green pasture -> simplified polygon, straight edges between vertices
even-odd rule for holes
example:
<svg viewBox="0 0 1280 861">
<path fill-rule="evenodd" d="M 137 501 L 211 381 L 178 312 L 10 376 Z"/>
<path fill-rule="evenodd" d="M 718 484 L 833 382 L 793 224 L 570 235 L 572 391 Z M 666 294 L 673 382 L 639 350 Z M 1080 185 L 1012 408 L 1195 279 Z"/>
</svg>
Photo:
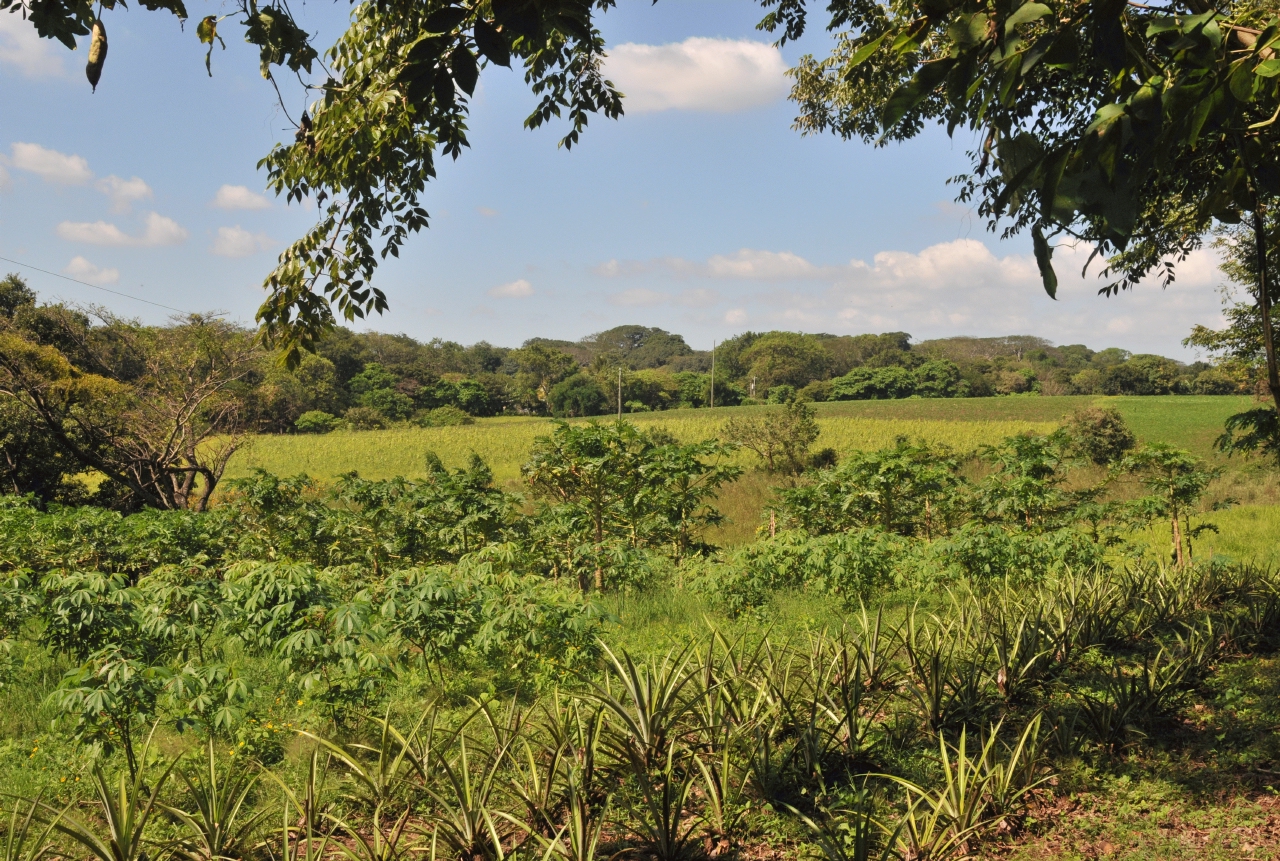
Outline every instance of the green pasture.
<svg viewBox="0 0 1280 861">
<path fill-rule="evenodd" d="M 228 478 L 241 477 L 258 467 L 283 476 L 304 473 L 323 480 L 354 470 L 366 478 L 413 477 L 423 475 L 425 452 L 434 450 L 447 464 L 460 465 L 473 452 L 484 457 L 501 483 L 516 480 L 536 437 L 547 434 L 553 428 L 551 419 L 522 417 L 478 419 L 474 425 L 434 428 L 406 427 L 375 431 L 337 432 L 322 436 L 306 435 L 258 436 L 232 460 L 226 474 Z M 858 417 L 823 409 L 818 418 L 822 433 L 815 447 L 831 447 L 842 453 L 891 445 L 898 435 L 946 444 L 959 451 L 968 451 L 1020 432 L 1048 432 L 1057 422 L 1016 419 L 960 419 L 897 417 Z M 761 407 L 691 410 L 627 415 L 627 419 L 643 427 L 663 427 L 685 442 L 717 437 L 725 421 L 733 414 L 766 409 Z M 746 453 L 738 455 L 744 466 L 752 462 Z"/>
<path fill-rule="evenodd" d="M 821 433 L 815 448 L 831 447 L 841 454 L 890 445 L 899 436 L 922 438 L 966 453 L 1019 432 L 1049 432 L 1075 409 L 1093 403 L 1115 406 L 1141 440 L 1166 442 L 1190 450 L 1227 468 L 1215 499 L 1232 498 L 1244 504 L 1213 516 L 1222 533 L 1202 539 L 1205 552 L 1280 564 L 1280 554 L 1272 539 L 1280 522 L 1275 476 L 1241 461 L 1224 459 L 1211 448 L 1227 416 L 1251 407 L 1251 398 L 1234 396 L 1060 397 L 1015 396 L 998 398 L 836 402 L 816 405 Z M 535 439 L 551 430 L 551 419 L 530 417 L 498 417 L 478 420 L 472 425 L 436 428 L 402 427 L 376 431 L 337 432 L 326 435 L 267 435 L 255 437 L 229 463 L 226 478 L 243 477 L 256 467 L 281 475 L 307 474 L 324 482 L 352 470 L 370 479 L 422 476 L 426 451 L 434 451 L 449 465 L 461 465 L 474 451 L 488 462 L 499 482 L 514 487 Z M 718 504 L 730 521 L 711 538 L 731 545 L 753 539 L 776 477 L 749 471 L 740 481 L 724 489 Z M 766 406 L 627 414 L 627 419 L 643 427 L 663 426 L 685 442 L 717 436 L 730 416 L 767 411 Z M 741 453 L 735 458 L 746 468 L 753 464 L 752 455 Z"/>
<path fill-rule="evenodd" d="M 1112 405 L 1120 411 L 1140 438 L 1168 442 L 1207 457 L 1226 417 L 1250 407 L 1250 397 L 1175 396 L 1097 398 L 1090 396 L 1016 396 L 999 398 L 837 402 L 817 405 L 822 433 L 816 447 L 833 447 L 840 453 L 889 445 L 898 436 L 920 437 L 965 452 L 1022 431 L 1047 432 L 1078 407 L 1094 402 Z M 473 425 L 437 428 L 404 427 L 378 431 L 340 432 L 327 435 L 277 435 L 256 437 L 229 463 L 227 478 L 241 477 L 258 467 L 285 476 L 304 472 L 323 481 L 353 470 L 368 478 L 422 475 L 424 452 L 435 451 L 448 463 L 461 464 L 473 451 L 486 459 L 500 482 L 516 480 L 535 438 L 548 432 L 552 420 L 532 417 L 498 417 L 478 420 Z M 716 437 L 728 417 L 770 409 L 758 406 L 627 414 L 627 419 L 643 426 L 663 426 L 684 441 Z"/>
</svg>

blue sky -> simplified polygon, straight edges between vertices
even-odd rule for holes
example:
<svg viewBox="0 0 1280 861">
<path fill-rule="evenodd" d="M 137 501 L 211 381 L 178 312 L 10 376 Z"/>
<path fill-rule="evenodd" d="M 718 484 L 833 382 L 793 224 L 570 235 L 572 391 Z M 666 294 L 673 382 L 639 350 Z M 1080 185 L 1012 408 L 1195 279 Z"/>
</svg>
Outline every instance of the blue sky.
<svg viewBox="0 0 1280 861">
<path fill-rule="evenodd" d="M 557 148 L 562 126 L 526 131 L 520 123 L 534 102 L 519 73 L 496 67 L 483 71 L 471 122 L 472 147 L 456 162 L 444 162 L 424 198 L 433 224 L 376 275 L 392 309 L 361 327 L 425 337 L 515 345 L 534 335 L 574 339 L 624 322 L 662 326 L 701 348 L 750 328 L 852 333 L 906 330 L 916 338 L 1031 333 L 1052 340 L 1192 357 L 1178 345 L 1193 323 L 1219 324 L 1219 275 L 1210 251 L 1187 260 L 1173 289 L 1147 287 L 1115 300 L 1095 297 L 1096 282 L 1076 279 L 1087 249 L 1060 249 L 1061 300 L 1053 302 L 1042 293 L 1027 241 L 998 242 L 966 207 L 955 204 L 945 179 L 965 169 L 968 138 L 931 130 L 916 141 L 883 149 L 795 133 L 783 70 L 803 53 L 824 51 L 828 37 L 819 31 L 778 52 L 755 27 L 760 8 L 747 0 L 626 0 L 600 20 L 611 49 L 609 74 L 627 95 L 627 115 L 616 123 L 597 118 L 571 153 Z M 0 255 L 182 310 L 218 310 L 248 324 L 263 296 L 260 285 L 280 249 L 310 226 L 312 211 L 266 196 L 255 162 L 291 133 L 254 54 L 228 20 L 208 78 L 193 22 L 231 6 L 195 2 L 184 33 L 173 16 L 133 8 L 105 13 L 111 48 L 96 95 L 82 75 L 86 52 L 39 39 L 16 15 L 0 13 Z M 44 298 L 106 305 L 117 313 L 159 322 L 167 311 L 28 270 L 23 273 Z M 314 3 L 301 8 L 303 23 L 327 46 L 342 31 L 349 6 Z M 304 105 L 300 90 L 285 91 L 292 116 Z"/>
</svg>

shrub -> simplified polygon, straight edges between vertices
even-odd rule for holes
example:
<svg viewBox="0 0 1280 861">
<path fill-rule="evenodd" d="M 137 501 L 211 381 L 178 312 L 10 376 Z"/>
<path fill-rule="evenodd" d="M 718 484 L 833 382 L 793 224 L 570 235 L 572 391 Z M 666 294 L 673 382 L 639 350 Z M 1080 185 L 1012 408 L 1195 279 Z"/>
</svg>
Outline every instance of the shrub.
<svg viewBox="0 0 1280 861">
<path fill-rule="evenodd" d="M 340 425 L 341 420 L 327 412 L 316 410 L 303 412 L 293 424 L 298 433 L 309 433 L 322 434 L 330 432 Z"/>
<path fill-rule="evenodd" d="M 348 428 L 355 430 L 371 430 L 386 428 L 386 419 L 378 410 L 365 406 L 357 406 L 348 409 L 344 415 L 344 420 Z"/>
<path fill-rule="evenodd" d="M 788 383 L 770 388 L 767 394 L 767 403 L 772 404 L 787 404 L 796 400 L 796 388 Z"/>
<path fill-rule="evenodd" d="M 407 419 L 412 415 L 414 408 L 413 400 L 408 396 L 398 391 L 390 389 L 376 389 L 360 396 L 360 406 L 374 410 L 388 419 L 394 421 L 399 421 Z"/>
<path fill-rule="evenodd" d="M 831 381 L 831 400 L 843 400 L 898 399 L 908 397 L 916 391 L 916 377 L 912 372 L 902 367 L 890 366 L 881 368 L 862 367 L 853 369 L 847 374 Z"/>
<path fill-rule="evenodd" d="M 692 582 L 693 588 L 705 594 L 732 616 L 736 616 L 765 606 L 776 592 L 791 589 L 808 589 L 834 595 L 851 606 L 897 583 L 897 570 L 911 570 L 912 544 L 877 528 L 851 530 L 845 533 L 815 537 L 801 530 L 785 530 L 739 549 L 721 565 L 705 565 Z"/>
<path fill-rule="evenodd" d="M 930 560 L 921 565 L 921 570 L 939 572 L 950 568 L 953 575 L 980 581 L 1024 583 L 1037 582 L 1047 576 L 1069 570 L 1086 570 L 1104 564 L 1104 549 L 1076 529 L 1068 527 L 1037 534 L 974 521 L 963 526 L 944 541 L 936 542 L 928 548 Z"/>
<path fill-rule="evenodd" d="M 797 400 L 813 402 L 824 402 L 831 400 L 832 386 L 831 381 L 821 380 L 815 380 L 806 385 L 797 392 Z"/>
<path fill-rule="evenodd" d="M 914 370 L 915 383 L 913 395 L 926 398 L 946 398 L 963 397 L 969 394 L 969 384 L 963 378 L 959 367 L 949 360 L 935 360 L 924 363 Z"/>
<path fill-rule="evenodd" d="M 1206 395 L 1225 395 L 1236 394 L 1241 391 L 1240 382 L 1230 374 L 1217 368 L 1212 368 L 1201 372 L 1192 383 L 1192 390 L 1195 394 Z"/>
<path fill-rule="evenodd" d="M 463 410 L 455 406 L 447 405 L 417 414 L 415 421 L 420 427 L 438 427 L 457 426 L 474 424 L 474 418 Z"/>
<path fill-rule="evenodd" d="M 1102 381 L 1102 372 L 1096 369 L 1089 368 L 1079 372 L 1070 378 L 1072 393 L 1088 395 L 1097 394 L 1101 391 Z"/>
<path fill-rule="evenodd" d="M 1079 409 L 1069 416 L 1066 425 L 1071 441 L 1071 447 L 1079 455 L 1100 466 L 1106 466 L 1117 462 L 1136 445 L 1136 438 L 1118 411 L 1113 408 L 1091 406 Z"/>
<path fill-rule="evenodd" d="M 549 393 L 548 402 L 553 414 L 558 417 L 583 417 L 603 414 L 609 399 L 596 381 L 584 373 L 577 373 L 554 386 Z"/>
<path fill-rule="evenodd" d="M 793 402 L 761 416 L 732 418 L 723 426 L 722 437 L 754 452 L 770 472 L 780 471 L 794 473 L 802 473 L 808 464 L 810 447 L 820 434 L 815 409 L 800 402 Z"/>
</svg>

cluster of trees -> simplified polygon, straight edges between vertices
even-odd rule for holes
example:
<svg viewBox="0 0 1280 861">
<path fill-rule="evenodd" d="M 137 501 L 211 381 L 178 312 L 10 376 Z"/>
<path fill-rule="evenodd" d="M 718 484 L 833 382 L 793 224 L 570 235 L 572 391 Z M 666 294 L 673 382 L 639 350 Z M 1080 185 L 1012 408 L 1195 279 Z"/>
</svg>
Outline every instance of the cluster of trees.
<svg viewBox="0 0 1280 861">
<path fill-rule="evenodd" d="M 1235 365 L 1184 364 L 1161 356 L 1129 353 L 1116 347 L 1096 352 L 1082 345 L 1059 347 L 1033 336 L 943 339 L 913 344 L 907 333 L 843 336 L 786 332 L 745 333 L 717 345 L 713 381 L 711 352 L 692 350 L 682 337 L 656 328 L 621 326 L 575 342 L 534 338 L 514 350 L 481 342 L 467 347 L 438 339 L 423 344 L 407 336 L 335 330 L 292 370 L 265 365 L 251 414 L 257 427 L 267 432 L 326 431 L 341 424 L 361 430 L 406 421 L 428 424 L 462 423 L 468 417 L 512 413 L 577 417 L 617 413 L 620 396 L 624 413 L 702 407 L 762 403 L 926 397 L 979 397 L 1037 392 L 1047 394 L 1224 394 L 1250 390 L 1252 376 Z"/>
<path fill-rule="evenodd" d="M 1112 394 L 1225 393 L 1257 389 L 1262 364 L 1249 305 L 1231 311 L 1238 319 L 1223 333 L 1198 328 L 1188 341 L 1218 357 L 1217 365 L 1186 365 L 1158 356 L 1132 355 L 1115 348 L 1096 352 L 1080 345 L 1057 347 L 1035 337 L 955 338 L 912 343 L 905 333 L 837 337 L 786 332 L 744 333 L 718 346 L 713 367 L 711 353 L 695 351 L 678 335 L 642 326 L 620 326 L 575 342 L 533 339 L 518 348 L 417 341 L 407 336 L 335 330 L 289 369 L 248 330 L 213 317 L 189 316 L 162 326 L 144 326 L 98 309 L 84 310 L 39 302 L 20 277 L 0 280 L 0 483 L 8 493 L 34 493 L 43 500 L 92 501 L 118 508 L 204 508 L 230 459 L 249 433 L 379 428 L 391 423 L 454 424 L 503 413 L 580 417 L 616 413 L 646 411 L 715 405 L 920 397 L 957 397 L 1039 392 Z M 92 490 L 73 477 L 88 473 L 104 477 Z"/>
</svg>

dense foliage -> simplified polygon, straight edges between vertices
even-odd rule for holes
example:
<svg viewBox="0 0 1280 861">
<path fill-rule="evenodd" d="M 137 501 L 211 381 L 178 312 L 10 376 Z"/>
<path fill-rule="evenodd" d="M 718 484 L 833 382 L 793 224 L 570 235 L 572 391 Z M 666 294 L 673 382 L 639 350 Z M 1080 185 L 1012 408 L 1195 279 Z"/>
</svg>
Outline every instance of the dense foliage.
<svg viewBox="0 0 1280 861">
<path fill-rule="evenodd" d="M 719 490 L 742 475 L 726 442 L 686 443 L 624 423 L 559 423 L 535 445 L 523 472 L 528 498 L 497 487 L 481 458 L 451 469 L 428 453 L 424 478 L 371 481 L 350 473 L 329 485 L 260 473 L 227 483 L 209 511 L 144 509 L 132 514 L 0 496 L 0 697 L 43 686 L 53 742 L 87 761 L 89 799 L 134 807 L 160 797 L 167 817 L 135 828 L 185 858 L 258 859 L 273 842 L 318 841 L 314 861 L 343 844 L 357 861 L 389 861 L 424 845 L 448 858 L 555 857 L 585 861 L 628 848 L 675 860 L 770 840 L 833 847 L 849 827 L 896 856 L 946 858 L 1019 832 L 1059 763 L 1085 754 L 1101 763 L 1162 731 L 1223 659 L 1280 645 L 1280 585 L 1270 573 L 1192 557 L 1193 540 L 1206 528 L 1201 500 L 1214 474 L 1188 454 L 1160 444 L 1138 445 L 1114 412 L 1085 408 L 1055 434 L 1014 436 L 968 457 L 913 440 L 814 466 L 810 406 L 796 400 L 770 411 L 758 428 L 794 447 L 775 461 L 776 501 L 756 543 L 725 551 L 710 544 Z M 695 601 L 741 622 L 765 618 L 780 597 L 798 593 L 827 599 L 847 626 L 787 642 L 755 632 L 740 640 L 717 632 L 649 663 L 610 647 L 617 596 Z M 45 838 L 91 847 L 103 826 L 67 811 Z M 1166 565 L 1130 541 L 1136 526 L 1164 521 L 1172 544 Z M 890 620 L 866 607 L 947 594 L 932 613 L 918 606 Z M 169 750 L 200 746 L 177 765 L 159 763 L 149 737 L 159 733 Z M 944 806 L 958 779 L 972 787 L 964 811 Z M 58 809 L 40 800 L 30 822 L 51 823 Z M 218 804 L 242 811 L 209 823 L 199 817 Z M 282 786 L 280 799 L 254 776 L 261 768 Z"/>
</svg>

